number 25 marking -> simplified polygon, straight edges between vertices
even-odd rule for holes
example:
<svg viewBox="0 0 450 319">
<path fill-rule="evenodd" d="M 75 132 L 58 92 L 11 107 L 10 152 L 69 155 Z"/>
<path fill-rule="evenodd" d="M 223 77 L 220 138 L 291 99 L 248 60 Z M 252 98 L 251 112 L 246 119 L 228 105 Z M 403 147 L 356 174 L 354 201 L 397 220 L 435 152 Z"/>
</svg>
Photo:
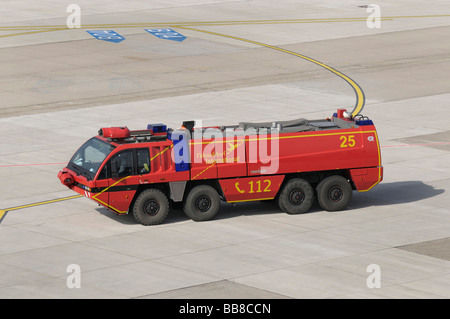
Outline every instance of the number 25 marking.
<svg viewBox="0 0 450 319">
<path fill-rule="evenodd" d="M 356 143 L 355 139 L 353 138 L 356 136 L 352 135 L 349 135 L 348 137 L 344 135 L 345 136 L 341 136 L 340 139 L 342 142 L 340 146 L 342 148 L 350 147 L 354 147 Z"/>
</svg>

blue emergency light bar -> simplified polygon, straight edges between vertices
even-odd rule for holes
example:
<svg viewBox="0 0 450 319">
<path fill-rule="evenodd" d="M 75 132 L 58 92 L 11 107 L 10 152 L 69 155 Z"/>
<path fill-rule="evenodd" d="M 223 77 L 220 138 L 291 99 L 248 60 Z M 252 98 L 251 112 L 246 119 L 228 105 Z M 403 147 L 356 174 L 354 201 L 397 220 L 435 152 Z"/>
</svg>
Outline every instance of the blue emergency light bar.
<svg viewBox="0 0 450 319">
<path fill-rule="evenodd" d="M 148 130 L 152 130 L 153 133 L 163 133 L 167 132 L 167 126 L 163 124 L 159 123 L 155 124 L 148 124 L 147 128 Z"/>
<path fill-rule="evenodd" d="M 355 122 L 358 126 L 373 125 L 373 124 L 372 120 L 368 119 L 363 119 L 365 120 L 356 120 Z"/>
</svg>

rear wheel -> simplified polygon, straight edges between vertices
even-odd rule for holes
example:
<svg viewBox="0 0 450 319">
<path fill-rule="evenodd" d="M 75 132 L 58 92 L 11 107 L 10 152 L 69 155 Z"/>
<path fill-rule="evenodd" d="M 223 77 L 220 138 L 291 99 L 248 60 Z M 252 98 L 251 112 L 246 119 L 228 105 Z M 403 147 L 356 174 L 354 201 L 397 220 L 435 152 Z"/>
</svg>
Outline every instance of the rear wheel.
<svg viewBox="0 0 450 319">
<path fill-rule="evenodd" d="M 190 218 L 195 221 L 205 221 L 214 218 L 219 210 L 220 206 L 220 199 L 219 195 L 216 190 L 212 187 L 208 185 L 201 185 L 193 188 L 189 193 L 184 203 L 183 208 L 186 215 Z"/>
<path fill-rule="evenodd" d="M 155 189 L 149 189 L 144 191 L 139 195 L 134 204 L 133 209 L 133 214 L 136 221 L 144 225 L 154 225 L 162 223 L 167 216 L 169 211 L 169 203 L 168 199 L 164 193 L 159 190 Z"/>
<path fill-rule="evenodd" d="M 352 188 L 350 184 L 347 179 L 342 176 L 338 175 L 334 175 L 324 179 L 318 184 L 317 189 L 317 193 L 319 205 L 324 209 L 328 211 L 337 211 L 345 209 L 348 205 L 352 198 Z"/>
<path fill-rule="evenodd" d="M 287 183 L 283 188 L 278 198 L 278 204 L 281 210 L 289 214 L 299 214 L 304 213 L 308 211 L 312 205 L 314 201 L 314 193 L 313 189 L 309 183 L 303 179 L 298 178 L 288 181 Z"/>
</svg>

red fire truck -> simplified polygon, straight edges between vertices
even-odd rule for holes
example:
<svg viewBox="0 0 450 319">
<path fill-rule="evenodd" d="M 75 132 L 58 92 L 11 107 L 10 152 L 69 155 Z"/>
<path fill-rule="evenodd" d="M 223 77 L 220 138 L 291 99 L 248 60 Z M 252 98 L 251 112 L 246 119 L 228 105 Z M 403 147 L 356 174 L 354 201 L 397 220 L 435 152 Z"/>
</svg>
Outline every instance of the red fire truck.
<svg viewBox="0 0 450 319">
<path fill-rule="evenodd" d="M 329 211 L 344 210 L 350 201 L 354 190 L 361 192 L 370 190 L 382 180 L 383 172 L 378 136 L 374 124 L 369 118 L 359 115 L 354 118 L 347 116 L 345 109 L 339 109 L 331 118 L 312 120 L 302 119 L 262 123 L 241 123 L 232 126 L 196 127 L 195 121 L 185 121 L 180 129 L 172 129 L 162 124 L 149 124 L 147 129 L 133 131 L 125 127 L 100 128 L 98 135 L 90 139 L 77 150 L 67 165 L 58 175 L 62 183 L 76 192 L 93 200 L 118 214 L 132 213 L 137 221 L 144 225 L 162 224 L 174 203 L 181 203 L 186 216 L 196 221 L 211 220 L 219 211 L 221 200 L 231 203 L 266 200 L 276 200 L 281 210 L 289 214 L 307 213 L 316 198 L 322 208 Z"/>
</svg>

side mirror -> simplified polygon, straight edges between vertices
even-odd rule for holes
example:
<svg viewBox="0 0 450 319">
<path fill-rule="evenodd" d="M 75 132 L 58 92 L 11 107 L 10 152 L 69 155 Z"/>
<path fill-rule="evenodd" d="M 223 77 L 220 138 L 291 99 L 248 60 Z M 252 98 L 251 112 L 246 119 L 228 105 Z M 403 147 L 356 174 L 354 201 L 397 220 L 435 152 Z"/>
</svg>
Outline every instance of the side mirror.
<svg viewBox="0 0 450 319">
<path fill-rule="evenodd" d="M 118 176 L 119 167 L 117 161 L 111 161 L 111 168 L 112 178 L 117 178 Z"/>
</svg>

